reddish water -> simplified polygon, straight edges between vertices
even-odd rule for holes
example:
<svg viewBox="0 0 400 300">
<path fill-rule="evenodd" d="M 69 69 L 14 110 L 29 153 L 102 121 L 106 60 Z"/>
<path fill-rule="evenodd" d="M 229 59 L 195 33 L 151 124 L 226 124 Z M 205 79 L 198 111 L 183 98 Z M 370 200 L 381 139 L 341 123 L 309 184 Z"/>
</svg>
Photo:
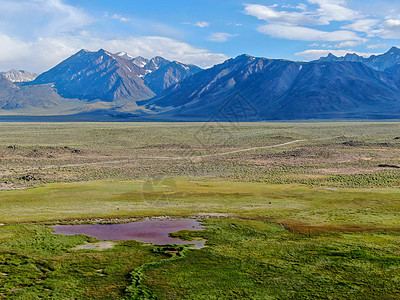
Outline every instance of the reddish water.
<svg viewBox="0 0 400 300">
<path fill-rule="evenodd" d="M 158 245 L 177 244 L 183 245 L 186 244 L 195 244 L 196 248 L 200 248 L 204 245 L 204 241 L 184 241 L 176 238 L 172 238 L 168 236 L 170 233 L 184 230 L 197 231 L 204 230 L 199 221 L 194 219 L 168 219 L 164 220 L 154 219 L 146 219 L 144 220 L 130 223 L 118 224 L 99 224 L 77 225 L 57 225 L 53 226 L 55 234 L 72 235 L 81 234 L 94 237 L 100 240 L 110 240 L 114 241 L 131 240 L 135 240 L 146 243 L 150 243 Z"/>
</svg>

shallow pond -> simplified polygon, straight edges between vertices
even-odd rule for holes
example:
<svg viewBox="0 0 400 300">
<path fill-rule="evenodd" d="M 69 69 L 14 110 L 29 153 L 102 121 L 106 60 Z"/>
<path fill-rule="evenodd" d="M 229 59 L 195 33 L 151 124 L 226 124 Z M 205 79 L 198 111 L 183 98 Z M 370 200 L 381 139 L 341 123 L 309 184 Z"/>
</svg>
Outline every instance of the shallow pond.
<svg viewBox="0 0 400 300">
<path fill-rule="evenodd" d="M 76 225 L 57 225 L 53 226 L 55 234 L 72 235 L 81 234 L 94 237 L 100 240 L 120 241 L 127 240 L 136 240 L 145 243 L 150 243 L 158 245 L 164 245 L 173 244 L 186 245 L 193 244 L 198 249 L 204 247 L 205 241 L 198 240 L 188 241 L 184 241 L 180 239 L 170 237 L 168 234 L 184 230 L 199 231 L 206 229 L 201 224 L 199 220 L 193 219 L 166 219 L 162 220 L 158 219 L 146 219 L 144 220 L 129 223 L 115 224 L 98 224 Z"/>
</svg>

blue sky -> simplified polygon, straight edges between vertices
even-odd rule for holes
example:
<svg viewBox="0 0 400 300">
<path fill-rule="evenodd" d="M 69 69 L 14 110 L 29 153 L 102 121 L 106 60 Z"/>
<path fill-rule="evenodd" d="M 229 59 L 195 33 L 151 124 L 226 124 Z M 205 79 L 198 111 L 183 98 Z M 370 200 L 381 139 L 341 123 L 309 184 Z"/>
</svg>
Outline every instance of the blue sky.
<svg viewBox="0 0 400 300">
<path fill-rule="evenodd" d="M 290 0 L 286 1 L 260 0 L 106 0 L 0 0 L 0 70 L 7 70 L 13 68 L 41 72 L 53 66 L 82 48 L 93 50 L 103 48 L 112 52 L 125 51 L 135 56 L 139 55 L 149 58 L 158 55 L 171 59 L 207 67 L 244 53 L 272 58 L 283 58 L 295 60 L 310 60 L 326 55 L 331 52 L 337 55 L 356 52 L 365 56 L 386 51 L 392 46 L 400 45 L 400 7 L 397 1 L 391 0 L 376 1 L 366 0 Z"/>
</svg>

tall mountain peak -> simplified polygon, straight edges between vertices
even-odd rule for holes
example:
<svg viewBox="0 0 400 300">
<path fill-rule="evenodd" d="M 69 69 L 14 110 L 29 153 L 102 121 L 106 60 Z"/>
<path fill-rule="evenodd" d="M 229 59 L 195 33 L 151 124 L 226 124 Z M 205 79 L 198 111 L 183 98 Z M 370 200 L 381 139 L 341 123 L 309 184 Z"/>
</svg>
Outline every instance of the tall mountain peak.
<svg viewBox="0 0 400 300">
<path fill-rule="evenodd" d="M 400 49 L 396 47 L 393 47 L 385 53 L 378 55 L 373 55 L 369 57 L 365 57 L 361 56 L 356 53 L 347 53 L 345 56 L 339 57 L 336 56 L 331 53 L 329 53 L 327 57 L 320 58 L 317 62 L 339 62 L 346 61 L 361 62 L 370 67 L 376 70 L 381 71 L 391 68 L 391 67 L 400 63 Z"/>
<path fill-rule="evenodd" d="M 144 75 L 145 71 L 141 69 L 132 62 L 121 58 L 101 48 L 98 52 L 84 51 L 80 51 L 76 54 L 65 60 L 50 70 L 42 74 L 31 83 L 34 84 L 42 84 L 53 83 L 58 92 L 64 97 L 92 100 L 114 101 L 120 99 L 142 100 L 154 96 L 154 93 L 144 84 L 143 80 L 140 76 Z"/>
</svg>

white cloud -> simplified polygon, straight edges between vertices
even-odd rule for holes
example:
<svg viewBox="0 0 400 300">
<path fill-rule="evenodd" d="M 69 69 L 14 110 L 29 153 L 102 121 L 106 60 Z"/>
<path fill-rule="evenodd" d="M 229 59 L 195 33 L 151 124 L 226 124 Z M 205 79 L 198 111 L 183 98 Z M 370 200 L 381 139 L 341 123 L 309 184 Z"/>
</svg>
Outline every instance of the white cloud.
<svg viewBox="0 0 400 300">
<path fill-rule="evenodd" d="M 320 7 L 316 10 L 319 14 L 321 19 L 328 21 L 349 21 L 358 19 L 363 17 L 359 12 L 346 7 L 346 0 L 306 0 L 311 4 L 315 4 Z"/>
<path fill-rule="evenodd" d="M 209 27 L 210 25 L 210 23 L 208 22 L 202 21 L 200 21 L 192 25 L 194 26 L 202 28 Z"/>
<path fill-rule="evenodd" d="M 335 45 L 334 47 L 336 48 L 340 48 L 353 47 L 357 46 L 361 43 L 360 42 L 354 41 L 346 41 Z"/>
<path fill-rule="evenodd" d="M 109 17 L 112 19 L 118 20 L 122 22 L 129 22 L 130 20 L 130 19 L 117 14 L 114 14 L 110 16 Z M 106 15 L 107 18 L 108 16 L 107 12 Z"/>
<path fill-rule="evenodd" d="M 189 25 L 202 28 L 206 28 L 210 26 L 211 24 L 209 22 L 203 21 L 199 21 L 195 23 L 187 22 L 180 23 L 184 25 Z"/>
<path fill-rule="evenodd" d="M 305 10 L 307 9 L 307 5 L 303 3 L 299 3 L 301 4 L 295 5 L 285 4 L 281 5 L 282 8 L 289 8 L 294 9 Z M 273 5 L 269 7 L 276 7 L 280 6 L 278 4 L 275 4 Z"/>
<path fill-rule="evenodd" d="M 148 28 L 155 32 L 154 36 L 126 36 L 121 33 L 114 37 L 100 32 L 96 34 L 96 29 L 87 26 L 93 24 L 94 18 L 82 10 L 68 4 L 61 0 L 0 0 L 0 70 L 8 70 L 14 68 L 37 72 L 41 72 L 52 67 L 81 49 L 97 50 L 101 48 L 114 52 L 125 51 L 135 55 L 147 57 L 162 56 L 168 59 L 196 64 L 202 67 L 208 67 L 228 59 L 225 55 L 192 46 L 178 40 L 180 38 L 168 38 L 162 36 L 178 36 L 180 32 L 175 32 L 173 28 L 152 21 L 140 22 L 140 26 Z M 106 17 L 125 22 L 130 20 L 124 16 L 106 13 Z M 196 26 L 207 26 L 207 22 L 199 22 Z"/>
<path fill-rule="evenodd" d="M 243 26 L 243 24 L 239 23 L 229 22 L 225 25 L 230 26 L 238 27 Z"/>
<path fill-rule="evenodd" d="M 93 22 L 93 18 L 81 10 L 65 3 L 61 0 L 22 0 L 18 1 L 8 0 L 0 0 L 0 30 L 4 32 L 6 29 L 8 34 L 15 36 L 31 37 L 39 35 L 44 36 L 48 36 L 61 33 L 67 33 L 81 28 Z"/>
<path fill-rule="evenodd" d="M 274 37 L 292 40 L 313 41 L 344 41 L 335 46 L 339 48 L 346 47 L 353 47 L 358 43 L 367 41 L 367 38 L 376 37 L 384 39 L 400 39 L 400 15 L 396 15 L 394 10 L 386 13 L 386 19 L 382 21 L 381 17 L 371 17 L 355 9 L 350 8 L 347 0 L 306 0 L 309 5 L 302 3 L 295 5 L 275 5 L 269 6 L 258 4 L 245 4 L 244 12 L 266 22 L 266 24 L 258 28 L 259 31 Z M 341 27 L 332 31 L 333 25 Z M 316 26 L 332 25 L 329 27 L 316 27 Z M 341 22 L 336 25 L 332 22 Z"/>
<path fill-rule="evenodd" d="M 400 15 L 396 15 L 394 11 L 389 12 L 391 15 L 386 14 L 386 20 L 384 20 L 366 15 L 357 10 L 349 8 L 347 0 L 306 0 L 309 6 L 303 3 L 297 5 L 275 5 L 269 6 L 258 4 L 245 4 L 244 12 L 266 22 L 266 24 L 259 27 L 258 31 L 273 37 L 287 39 L 291 40 L 341 42 L 334 47 L 338 48 L 353 47 L 367 41 L 367 38 L 376 37 L 384 39 L 400 39 Z M 333 26 L 333 22 L 339 22 L 339 30 L 332 30 Z M 328 29 L 324 30 L 317 26 L 324 26 L 331 25 Z"/>
<path fill-rule="evenodd" d="M 313 13 L 304 11 L 300 12 L 278 11 L 270 7 L 262 5 L 256 4 L 246 4 L 245 9 L 245 13 L 249 15 L 254 16 L 261 20 L 264 20 L 270 23 L 282 24 L 289 25 L 328 25 L 328 22 L 319 18 Z"/>
<path fill-rule="evenodd" d="M 381 28 L 374 32 L 380 37 L 386 39 L 399 39 L 400 37 L 400 18 L 398 19 L 388 19 L 381 24 Z"/>
<path fill-rule="evenodd" d="M 344 41 L 353 40 L 364 41 L 364 39 L 358 36 L 355 32 L 342 30 L 338 31 L 323 31 L 311 28 L 298 26 L 289 26 L 273 24 L 268 24 L 259 27 L 258 30 L 262 33 L 267 34 L 273 37 L 286 39 L 290 40 L 313 41 Z"/>
<path fill-rule="evenodd" d="M 329 25 L 331 21 L 353 21 L 365 18 L 360 12 L 351 9 L 345 6 L 347 2 L 344 0 L 306 0 L 311 4 L 317 5 L 319 7 L 313 10 L 303 3 L 296 6 L 288 5 L 282 5 L 282 8 L 288 8 L 300 10 L 298 11 L 276 10 L 277 5 L 272 6 L 268 6 L 257 4 L 245 4 L 245 13 L 256 17 L 261 20 L 264 20 L 270 23 L 284 24 L 289 25 Z"/>
<path fill-rule="evenodd" d="M 352 41 L 353 45 L 357 41 L 367 41 L 358 35 L 355 29 L 364 29 L 376 25 L 375 20 L 363 20 L 364 16 L 359 12 L 346 7 L 346 0 L 307 0 L 311 5 L 315 5 L 318 7 L 313 9 L 304 4 L 300 4 L 297 6 L 284 5 L 283 7 L 299 10 L 298 11 L 278 10 L 275 5 L 274 7 L 257 4 L 245 4 L 245 13 L 267 22 L 268 23 L 258 28 L 259 32 L 275 37 L 292 40 L 313 41 L 328 41 L 332 42 L 339 41 Z M 318 25 L 329 25 L 333 21 L 343 21 L 354 22 L 349 26 L 349 30 L 322 30 L 311 27 Z"/>
<path fill-rule="evenodd" d="M 194 47 L 186 43 L 169 38 L 156 36 L 140 37 L 129 37 L 125 39 L 104 39 L 91 37 L 83 34 L 79 36 L 65 35 L 61 37 L 45 38 L 39 38 L 32 42 L 26 42 L 12 38 L 6 35 L 0 34 L 0 70 L 8 70 L 13 68 L 24 69 L 30 71 L 41 72 L 54 66 L 71 55 L 83 48 L 95 51 L 101 48 L 114 52 L 124 51 L 130 53 L 131 55 L 148 57 L 161 56 L 171 60 L 176 60 L 186 63 L 192 63 L 204 67 L 209 67 L 215 64 L 220 63 L 227 59 L 225 55 Z"/>
<path fill-rule="evenodd" d="M 367 19 L 361 19 L 354 22 L 353 23 L 342 27 L 342 29 L 346 29 L 355 31 L 359 32 L 363 32 L 367 33 L 371 31 L 379 22 L 379 20 L 366 18 Z"/>
<path fill-rule="evenodd" d="M 382 44 L 372 44 L 367 46 L 368 49 L 381 49 L 389 47 L 389 45 L 385 43 L 380 43 Z"/>
<path fill-rule="evenodd" d="M 235 35 L 229 33 L 219 32 L 215 32 L 217 33 L 212 33 L 208 38 L 208 40 L 215 42 L 225 42 L 229 39 L 235 36 Z"/>
<path fill-rule="evenodd" d="M 308 8 L 306 4 L 302 3 L 301 3 L 295 7 L 300 10 L 304 10 L 304 11 L 308 9 L 306 8 Z"/>
<path fill-rule="evenodd" d="M 313 50 L 308 50 L 296 53 L 295 55 L 304 59 L 309 60 L 316 60 L 322 57 L 326 57 L 329 53 L 331 53 L 336 56 L 341 57 L 339 56 L 344 56 L 349 53 L 355 53 L 359 55 L 364 57 L 368 57 L 375 54 L 376 53 L 369 53 L 357 52 L 350 50 L 336 50 L 322 49 L 316 50 L 318 49 L 311 49 Z"/>
</svg>

